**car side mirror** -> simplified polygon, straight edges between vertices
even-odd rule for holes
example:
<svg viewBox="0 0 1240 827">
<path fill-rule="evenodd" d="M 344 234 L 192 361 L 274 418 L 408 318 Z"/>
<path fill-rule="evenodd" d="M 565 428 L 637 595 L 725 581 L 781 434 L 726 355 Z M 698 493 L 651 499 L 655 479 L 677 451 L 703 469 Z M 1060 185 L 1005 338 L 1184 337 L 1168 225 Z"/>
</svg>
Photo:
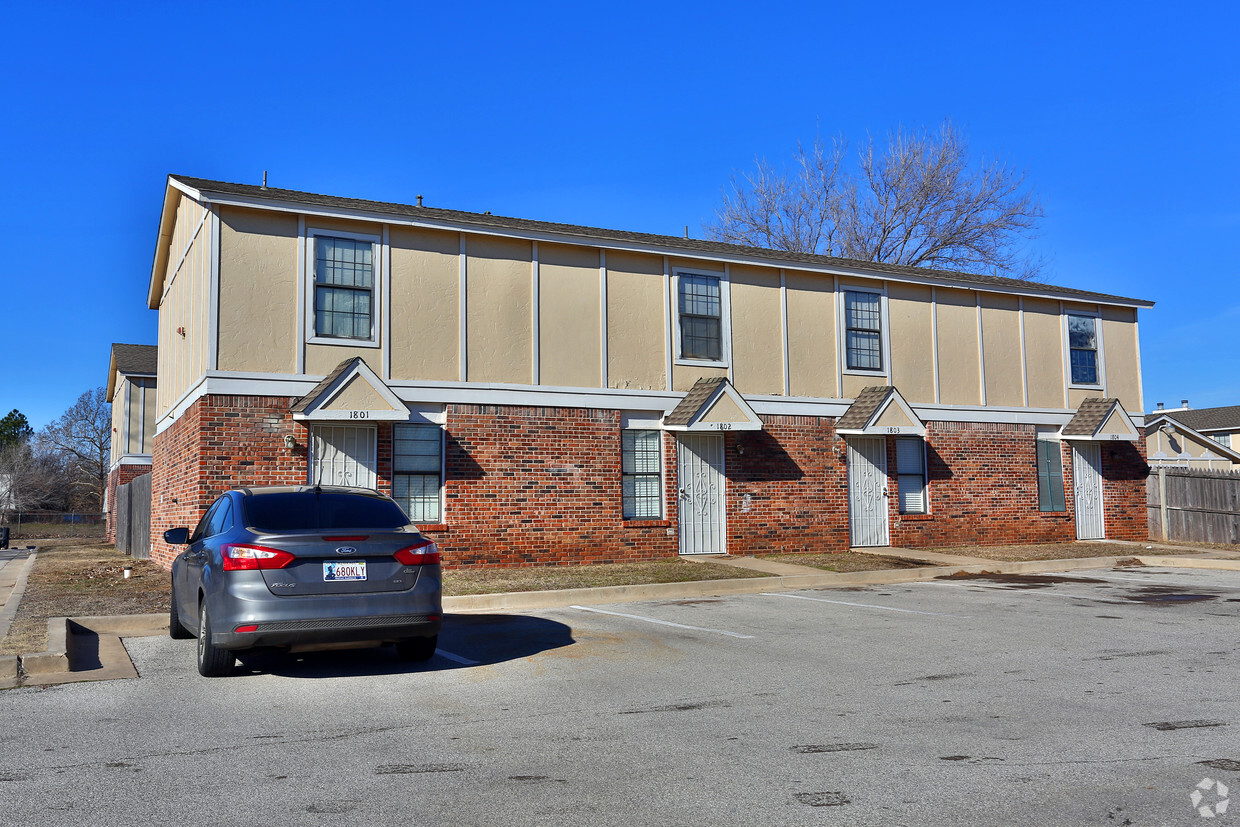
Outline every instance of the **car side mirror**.
<svg viewBox="0 0 1240 827">
<path fill-rule="evenodd" d="M 164 541 L 169 544 L 176 545 L 188 544 L 189 538 L 189 529 L 185 527 L 177 527 L 168 530 L 163 533 Z"/>
</svg>

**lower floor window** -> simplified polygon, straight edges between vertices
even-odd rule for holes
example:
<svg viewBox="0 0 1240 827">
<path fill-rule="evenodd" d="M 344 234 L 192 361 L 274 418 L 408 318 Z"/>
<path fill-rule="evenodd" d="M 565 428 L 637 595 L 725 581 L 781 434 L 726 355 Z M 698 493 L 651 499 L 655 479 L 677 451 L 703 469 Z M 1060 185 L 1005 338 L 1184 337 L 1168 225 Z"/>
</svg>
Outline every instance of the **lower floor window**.
<svg viewBox="0 0 1240 827">
<path fill-rule="evenodd" d="M 1058 512 L 1066 510 L 1066 506 L 1062 465 L 1061 442 L 1040 438 L 1036 440 L 1037 454 L 1039 510 L 1043 512 Z"/>
<path fill-rule="evenodd" d="M 924 440 L 912 438 L 901 438 L 896 440 L 896 454 L 898 477 L 899 507 L 900 513 L 913 514 L 928 514 L 927 501 Z"/>
<path fill-rule="evenodd" d="M 393 467 L 392 496 L 405 510 L 413 523 L 437 523 L 441 521 L 442 455 L 443 430 L 439 425 L 399 424 L 393 427 Z"/>
<path fill-rule="evenodd" d="M 662 515 L 661 476 L 661 432 L 657 430 L 634 430 L 622 430 L 622 493 L 623 515 L 625 519 L 659 519 Z"/>
</svg>

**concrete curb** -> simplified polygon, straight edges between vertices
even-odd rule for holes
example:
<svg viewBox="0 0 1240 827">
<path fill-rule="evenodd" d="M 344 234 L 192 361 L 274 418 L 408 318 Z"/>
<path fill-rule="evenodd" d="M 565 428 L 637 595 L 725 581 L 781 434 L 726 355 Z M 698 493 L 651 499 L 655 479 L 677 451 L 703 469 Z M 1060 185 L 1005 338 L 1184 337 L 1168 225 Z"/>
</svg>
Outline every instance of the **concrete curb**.
<svg viewBox="0 0 1240 827">
<path fill-rule="evenodd" d="M 4 689 L 16 687 L 19 683 L 19 660 L 18 656 L 10 655 L 0 656 L 0 689 Z"/>
<path fill-rule="evenodd" d="M 99 637 L 101 650 L 108 647 L 105 638 L 133 637 L 159 635 L 167 632 L 168 616 L 162 613 L 137 615 L 65 617 L 51 618 L 48 622 L 48 651 L 20 656 L 20 667 L 27 677 L 27 683 L 40 683 L 40 677 L 70 672 L 74 654 L 74 641 L 76 636 L 93 634 Z"/>
<path fill-rule="evenodd" d="M 813 588 L 883 585 L 919 581 L 959 573 L 977 573 L 1024 574 L 1114 567 L 1122 560 L 1137 560 L 1146 565 L 1178 567 L 1184 558 L 1126 554 L 1103 557 L 1010 562 L 996 561 L 979 561 L 966 565 L 945 565 L 846 573 L 823 572 L 819 574 L 793 575 L 592 588 L 445 597 L 443 603 L 445 612 L 467 613 L 560 608 L 582 603 L 597 604 L 618 603 L 657 599 L 679 599 Z M 1240 561 L 1196 559 L 1190 567 L 1240 570 Z"/>
</svg>

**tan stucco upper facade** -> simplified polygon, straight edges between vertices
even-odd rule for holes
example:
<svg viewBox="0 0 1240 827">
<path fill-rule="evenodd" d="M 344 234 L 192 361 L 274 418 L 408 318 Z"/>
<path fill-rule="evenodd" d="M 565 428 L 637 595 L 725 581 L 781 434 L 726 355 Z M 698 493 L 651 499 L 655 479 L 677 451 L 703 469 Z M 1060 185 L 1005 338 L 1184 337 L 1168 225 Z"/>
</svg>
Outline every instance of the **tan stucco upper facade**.
<svg viewBox="0 0 1240 827">
<path fill-rule="evenodd" d="M 1087 396 L 1119 397 L 1127 411 L 1142 411 L 1136 307 L 1102 304 L 1067 304 L 1055 298 L 992 287 L 934 285 L 890 277 L 733 262 L 694 255 L 669 255 L 588 242 L 573 243 L 480 230 L 453 230 L 233 205 L 204 206 L 186 194 L 165 211 L 166 264 L 160 299 L 158 414 L 165 416 L 208 370 L 244 377 L 294 376 L 317 380 L 343 361 L 359 355 L 385 383 L 474 383 L 486 386 L 683 393 L 702 377 L 726 377 L 744 397 L 848 401 L 869 385 L 895 385 L 909 404 L 948 407 L 1071 411 Z M 316 313 L 316 244 L 336 233 L 373 251 L 368 290 L 370 336 L 346 339 L 320 335 Z M 718 360 L 681 358 L 679 281 L 695 274 L 718 280 L 722 352 Z M 881 302 L 881 366 L 870 371 L 848 367 L 846 291 L 874 294 Z M 1099 386 L 1074 388 L 1068 380 L 1066 311 L 1098 317 Z"/>
</svg>

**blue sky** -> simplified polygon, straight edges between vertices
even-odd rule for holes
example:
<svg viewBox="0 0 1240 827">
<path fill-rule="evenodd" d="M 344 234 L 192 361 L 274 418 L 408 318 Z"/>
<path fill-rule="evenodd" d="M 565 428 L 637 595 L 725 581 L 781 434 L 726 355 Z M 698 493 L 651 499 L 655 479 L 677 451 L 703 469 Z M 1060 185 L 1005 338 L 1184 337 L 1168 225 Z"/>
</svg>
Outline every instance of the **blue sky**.
<svg viewBox="0 0 1240 827">
<path fill-rule="evenodd" d="M 6 9 L 6 47 L 0 54 L 7 114 L 0 122 L 0 315 L 0 415 L 18 407 L 37 429 L 63 412 L 83 391 L 106 382 L 110 342 L 155 343 L 156 314 L 145 305 L 165 176 L 170 173 L 257 184 L 267 169 L 271 186 L 405 203 L 423 193 L 427 205 L 632 230 L 701 237 L 732 172 L 750 168 L 756 156 L 782 162 L 798 141 L 842 133 L 855 142 L 900 125 L 936 127 L 946 117 L 967 132 L 975 153 L 1000 157 L 1027 170 L 1048 214 L 1034 249 L 1049 258 L 1048 282 L 1157 301 L 1140 319 L 1145 406 L 1188 398 L 1193 407 L 1240 404 L 1240 373 L 1235 368 L 1240 312 L 1240 48 L 1240 12 L 1230 3 L 812 3 L 440 4 L 238 3 L 118 5 L 18 4 Z"/>
</svg>

